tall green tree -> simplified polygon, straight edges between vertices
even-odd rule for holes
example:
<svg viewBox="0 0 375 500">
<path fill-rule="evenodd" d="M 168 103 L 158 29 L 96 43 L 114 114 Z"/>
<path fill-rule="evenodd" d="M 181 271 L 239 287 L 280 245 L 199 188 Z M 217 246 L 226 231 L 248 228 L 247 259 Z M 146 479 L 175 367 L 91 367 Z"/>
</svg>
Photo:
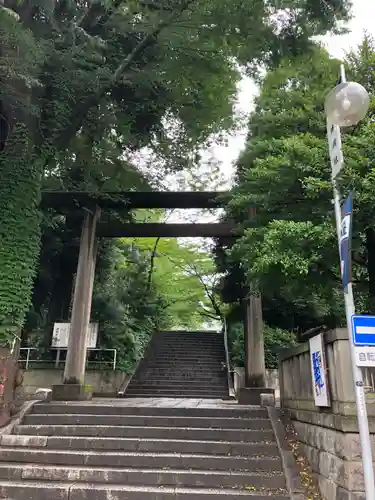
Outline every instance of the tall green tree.
<svg viewBox="0 0 375 500">
<path fill-rule="evenodd" d="M 232 107 L 238 73 L 235 66 L 236 60 L 254 69 L 262 63 L 273 64 L 289 51 L 294 54 L 308 49 L 310 37 L 335 28 L 338 19 L 347 19 L 348 1 L 325 1 L 323 7 L 310 0 L 281 2 L 254 2 L 210 0 L 128 1 L 117 0 L 88 2 L 65 0 L 50 2 L 35 0 L 3 0 L 0 5 L 0 100 L 1 104 L 0 165 L 0 321 L 2 344 L 7 342 L 9 325 L 20 328 L 29 305 L 40 243 L 40 215 L 38 208 L 42 178 L 46 168 L 58 168 L 59 155 L 71 151 L 72 144 L 84 134 L 86 143 L 85 155 L 73 154 L 73 160 L 79 165 L 76 182 L 82 182 L 84 168 L 98 153 L 106 136 L 111 135 L 124 150 L 149 145 L 174 163 L 174 167 L 186 167 L 194 158 L 194 153 L 211 135 L 231 125 Z"/>
<path fill-rule="evenodd" d="M 250 119 L 248 144 L 237 165 L 237 178 L 231 203 L 232 209 L 242 220 L 243 235 L 231 249 L 232 258 L 243 265 L 248 283 L 259 287 L 267 300 L 281 304 L 286 302 L 296 310 L 305 313 L 316 325 L 319 321 L 336 326 L 344 321 L 337 239 L 331 200 L 330 165 L 326 135 L 326 122 L 323 107 L 326 94 L 337 82 L 338 62 L 330 58 L 326 52 L 318 47 L 307 63 L 305 58 L 284 61 L 279 68 L 265 76 L 255 110 Z M 353 246 L 353 273 L 358 310 L 374 312 L 374 287 L 371 275 L 371 263 L 375 254 L 370 247 L 375 209 L 372 193 L 374 188 L 372 160 L 374 153 L 374 127 L 371 119 L 374 103 L 372 102 L 368 120 L 343 134 L 344 153 L 346 164 L 339 180 L 342 193 L 346 195 L 350 189 L 355 189 L 355 202 Z M 371 94 L 374 90 L 372 83 L 375 73 L 374 42 L 366 38 L 357 51 L 347 58 L 348 75 L 366 86 Z M 256 207 L 256 216 L 251 218 L 244 216 L 248 207 Z"/>
<path fill-rule="evenodd" d="M 148 287 L 154 286 L 164 298 L 165 310 L 170 322 L 170 327 L 183 329 L 196 328 L 202 328 L 204 324 L 216 326 L 222 315 L 221 304 L 216 289 L 216 285 L 218 277 L 212 256 L 209 250 L 205 250 L 200 244 L 188 243 L 175 238 L 126 238 L 122 240 L 129 243 L 145 256 L 149 258 L 149 266 Z"/>
</svg>

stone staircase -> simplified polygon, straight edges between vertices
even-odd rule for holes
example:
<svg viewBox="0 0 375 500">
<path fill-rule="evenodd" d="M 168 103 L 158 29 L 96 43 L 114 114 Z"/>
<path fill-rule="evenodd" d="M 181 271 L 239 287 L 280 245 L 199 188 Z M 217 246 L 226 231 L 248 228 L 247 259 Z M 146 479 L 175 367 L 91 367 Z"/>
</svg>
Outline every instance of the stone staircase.
<svg viewBox="0 0 375 500">
<path fill-rule="evenodd" d="M 279 452 L 266 408 L 225 407 L 224 403 L 203 407 L 190 407 L 140 406 L 130 400 L 118 400 L 86 403 L 37 403 L 19 425 L 14 426 L 13 434 L 0 436 L 0 497 L 9 500 L 217 500 L 222 499 L 233 500 L 246 497 L 252 500 L 263 500 L 267 497 L 276 500 L 288 500 Z"/>
<path fill-rule="evenodd" d="M 225 365 L 225 355 L 223 334 L 215 332 L 178 332 L 158 332 L 153 335 L 147 350 L 125 392 L 124 397 L 171 397 L 227 399 L 229 395 L 227 376 Z"/>
</svg>

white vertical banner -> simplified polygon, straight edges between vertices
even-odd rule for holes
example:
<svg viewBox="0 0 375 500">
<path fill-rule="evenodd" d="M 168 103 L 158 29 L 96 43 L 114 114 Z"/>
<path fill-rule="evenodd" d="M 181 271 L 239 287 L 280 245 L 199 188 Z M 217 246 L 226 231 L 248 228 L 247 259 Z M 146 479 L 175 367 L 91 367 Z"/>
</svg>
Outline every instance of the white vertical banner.
<svg viewBox="0 0 375 500">
<path fill-rule="evenodd" d="M 331 123 L 327 121 L 327 133 L 329 149 L 329 153 L 331 162 L 331 174 L 333 181 L 343 167 L 343 156 L 341 138 L 340 127 Z"/>
<path fill-rule="evenodd" d="M 309 340 L 312 381 L 315 405 L 319 407 L 330 407 L 330 401 L 327 377 L 326 363 L 323 334 L 317 335 Z"/>
</svg>

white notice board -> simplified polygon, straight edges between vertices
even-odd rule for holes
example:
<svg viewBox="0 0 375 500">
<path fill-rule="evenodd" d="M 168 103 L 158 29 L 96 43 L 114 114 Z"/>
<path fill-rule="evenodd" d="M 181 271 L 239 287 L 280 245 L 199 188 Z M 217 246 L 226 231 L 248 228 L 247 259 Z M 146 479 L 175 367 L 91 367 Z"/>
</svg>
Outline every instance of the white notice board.
<svg viewBox="0 0 375 500">
<path fill-rule="evenodd" d="M 69 339 L 70 331 L 70 323 L 55 323 L 54 326 L 51 347 L 58 348 L 67 348 Z M 87 340 L 87 348 L 91 349 L 95 349 L 97 344 L 98 330 L 98 323 L 90 323 L 89 326 Z"/>
<path fill-rule="evenodd" d="M 326 362 L 325 356 L 323 334 L 319 334 L 309 340 L 310 352 L 310 357 L 312 377 L 313 393 L 314 393 L 315 405 L 319 407 L 330 407 L 330 401 L 327 377 Z"/>
</svg>

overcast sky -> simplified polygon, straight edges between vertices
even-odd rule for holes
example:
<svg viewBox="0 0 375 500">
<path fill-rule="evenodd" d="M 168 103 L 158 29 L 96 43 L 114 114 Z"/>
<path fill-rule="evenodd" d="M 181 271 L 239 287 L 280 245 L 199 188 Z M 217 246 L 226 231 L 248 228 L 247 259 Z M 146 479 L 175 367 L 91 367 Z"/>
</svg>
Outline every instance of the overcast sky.
<svg viewBox="0 0 375 500">
<path fill-rule="evenodd" d="M 344 57 L 345 53 L 356 47 L 361 41 L 365 31 L 375 36 L 375 0 L 353 0 L 353 11 L 354 17 L 349 25 L 350 33 L 342 36 L 327 36 L 322 39 L 332 56 L 341 59 Z M 243 131 L 231 137 L 227 147 L 215 147 L 212 152 L 216 158 L 220 159 L 223 173 L 229 184 L 231 180 L 233 169 L 233 164 L 238 157 L 240 152 L 243 148 L 245 142 L 246 130 Z M 246 78 L 240 83 L 238 102 L 238 108 L 242 111 L 249 113 L 252 109 L 254 96 L 257 91 L 257 87 L 252 83 L 250 79 Z"/>
</svg>

